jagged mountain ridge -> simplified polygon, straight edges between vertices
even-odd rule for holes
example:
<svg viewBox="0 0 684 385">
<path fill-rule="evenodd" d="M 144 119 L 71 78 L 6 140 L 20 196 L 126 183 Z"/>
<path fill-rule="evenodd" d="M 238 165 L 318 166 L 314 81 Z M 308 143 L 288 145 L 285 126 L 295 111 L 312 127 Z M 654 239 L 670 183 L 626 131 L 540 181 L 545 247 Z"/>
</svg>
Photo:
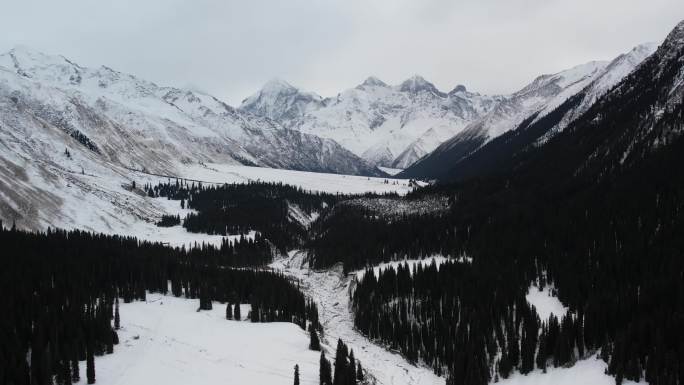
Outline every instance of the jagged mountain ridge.
<svg viewBox="0 0 684 385">
<path fill-rule="evenodd" d="M 463 128 L 469 123 L 493 108 L 503 97 L 497 96 L 487 96 L 468 91 L 464 86 L 458 85 L 450 93 L 444 93 L 422 77 L 416 75 L 396 86 L 391 86 L 372 76 L 354 88 L 346 90 L 333 97 L 323 98 L 317 95 L 299 90 L 283 81 L 271 81 L 255 94 L 244 100 L 239 109 L 256 115 L 269 117 L 289 128 L 335 140 L 343 146 L 373 164 L 390 167 L 403 166 L 411 163 Z M 417 139 L 421 143 L 415 145 L 412 152 L 403 153 Z"/>
<path fill-rule="evenodd" d="M 400 174 L 404 177 L 436 179 L 446 178 L 459 179 L 495 172 L 516 152 L 524 150 L 527 145 L 542 144 L 588 110 L 599 97 L 607 92 L 656 50 L 657 45 L 653 43 L 639 45 L 627 53 L 620 55 L 610 62 L 596 66 L 596 71 L 569 71 L 588 74 L 580 78 L 574 75 L 574 81 L 552 97 L 540 103 L 531 103 L 528 108 L 520 109 L 512 108 L 513 116 L 506 116 L 508 102 L 503 102 L 500 107 L 503 113 L 494 112 L 480 121 L 474 123 L 459 134 L 448 140 Z M 520 100 L 527 95 L 524 91 L 534 87 L 528 86 L 519 95 Z M 543 76 L 537 80 L 544 81 Z"/>
<path fill-rule="evenodd" d="M 106 67 L 92 68 L 83 67 L 61 56 L 47 55 L 21 46 L 0 56 L 0 84 L 2 95 L 12 101 L 2 113 L 5 118 L 21 115 L 40 119 L 44 123 L 58 127 L 89 142 L 106 160 L 128 167 L 170 173 L 176 171 L 176 165 L 197 162 L 237 163 L 288 169 L 370 175 L 380 175 L 378 171 L 333 141 L 286 129 L 270 119 L 242 113 L 212 96 L 200 92 L 161 86 Z M 44 128 L 41 124 L 35 126 L 36 132 Z"/>
</svg>

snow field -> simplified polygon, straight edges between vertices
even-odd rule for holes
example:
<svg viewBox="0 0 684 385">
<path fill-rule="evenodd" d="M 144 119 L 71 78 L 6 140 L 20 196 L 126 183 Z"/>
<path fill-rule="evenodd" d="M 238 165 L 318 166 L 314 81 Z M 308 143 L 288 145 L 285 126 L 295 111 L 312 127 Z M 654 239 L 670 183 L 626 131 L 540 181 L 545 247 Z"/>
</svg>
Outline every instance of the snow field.
<svg viewBox="0 0 684 385">
<path fill-rule="evenodd" d="M 309 338 L 307 333 L 296 325 L 289 323 L 252 323 L 248 321 L 225 320 L 225 304 L 214 302 L 213 310 L 197 312 L 198 301 L 148 293 L 147 302 L 120 303 L 121 327 L 119 334 L 120 344 L 115 347 L 114 354 L 95 358 L 96 381 L 97 385 L 150 385 L 155 384 L 176 385 L 199 384 L 205 385 L 246 384 L 291 384 L 293 380 L 294 364 L 299 364 L 301 384 L 318 384 L 319 364 L 319 353 L 308 350 Z M 81 383 L 86 384 L 85 362 L 80 362 Z M 241 305 L 241 311 L 244 319 L 249 311 L 249 305 Z"/>
<path fill-rule="evenodd" d="M 353 194 L 360 194 L 368 192 L 381 193 L 395 192 L 400 195 L 404 195 L 412 190 L 408 180 L 323 173 L 256 167 L 239 165 L 217 164 L 208 164 L 204 165 L 193 165 L 185 166 L 183 173 L 184 177 L 215 183 L 246 183 L 250 181 L 275 182 L 280 182 L 300 187 L 307 190 L 330 193 Z"/>
<path fill-rule="evenodd" d="M 502 385 L 615 385 L 615 378 L 606 374 L 607 364 L 595 356 L 579 361 L 569 368 L 549 368 L 545 374 L 540 370 L 536 370 L 526 375 L 523 375 L 517 372 L 512 374 L 508 379 L 501 380 L 495 384 Z M 645 382 L 641 382 L 637 383 L 625 380 L 622 384 L 627 385 L 641 384 L 639 385 L 649 385 Z"/>
<path fill-rule="evenodd" d="M 555 315 L 559 320 L 567 313 L 568 309 L 560 301 L 557 297 L 552 294 L 552 287 L 546 286 L 543 288 L 539 288 L 535 285 L 531 285 L 526 296 L 527 302 L 535 307 L 538 314 L 541 320 L 544 321 L 548 320 L 551 314 Z"/>
</svg>

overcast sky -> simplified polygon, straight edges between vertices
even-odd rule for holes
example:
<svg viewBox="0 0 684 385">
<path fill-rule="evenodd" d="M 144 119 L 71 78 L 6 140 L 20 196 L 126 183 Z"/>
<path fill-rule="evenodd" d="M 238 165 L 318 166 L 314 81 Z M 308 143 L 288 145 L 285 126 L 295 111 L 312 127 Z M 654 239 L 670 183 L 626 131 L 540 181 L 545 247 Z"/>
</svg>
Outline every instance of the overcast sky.
<svg viewBox="0 0 684 385">
<path fill-rule="evenodd" d="M 271 78 L 281 78 L 301 88 L 329 96 L 358 84 L 369 75 L 375 75 L 391 85 L 418 73 L 446 92 L 459 83 L 481 93 L 507 93 L 518 89 L 539 74 L 555 72 L 590 60 L 609 59 L 643 42 L 660 41 L 684 16 L 684 0 L 299 0 L 188 0 L 44 1 L 22 0 L 3 3 L 0 13 L 0 51 L 22 44 L 48 53 L 61 54 L 85 66 L 105 65 L 165 85 L 191 87 L 209 92 L 235 106 Z"/>
</svg>

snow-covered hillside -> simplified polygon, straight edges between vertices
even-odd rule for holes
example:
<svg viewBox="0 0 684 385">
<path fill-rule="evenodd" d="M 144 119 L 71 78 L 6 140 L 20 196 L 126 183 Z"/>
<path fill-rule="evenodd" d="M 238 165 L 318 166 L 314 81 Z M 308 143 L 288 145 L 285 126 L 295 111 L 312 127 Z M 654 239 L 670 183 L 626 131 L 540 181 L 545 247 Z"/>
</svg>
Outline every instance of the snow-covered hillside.
<svg viewBox="0 0 684 385">
<path fill-rule="evenodd" d="M 81 145 L 109 162 L 133 168 L 161 172 L 174 172 L 180 164 L 207 162 L 256 165 L 280 168 L 352 174 L 377 175 L 381 173 L 333 141 L 287 129 L 272 120 L 240 112 L 210 95 L 195 91 L 160 86 L 104 66 L 97 68 L 83 67 L 61 56 L 48 55 L 22 47 L 18 47 L 0 56 L 0 131 L 4 136 L 18 131 L 24 134 L 11 140 L 23 142 L 42 139 L 50 131 L 60 131 L 75 139 L 75 142 L 52 136 L 51 140 L 61 140 L 63 147 Z"/>
<path fill-rule="evenodd" d="M 563 129 L 574 120 L 589 109 L 596 101 L 599 97 L 605 94 L 609 91 L 648 57 L 653 54 L 658 47 L 658 43 L 646 43 L 635 47 L 630 51 L 620 55 L 611 61 L 602 71 L 592 78 L 591 82 L 585 87 L 579 91 L 583 94 L 581 102 L 574 108 L 564 115 L 560 122 L 547 133 L 542 139 L 542 141 L 547 140 L 554 135 Z M 542 109 L 535 120 L 540 119 L 551 112 L 571 96 L 579 92 L 572 93 L 573 89 L 555 98 Z"/>
<path fill-rule="evenodd" d="M 333 140 L 375 165 L 403 168 L 433 149 L 444 140 L 456 134 L 468 124 L 490 110 L 502 97 L 481 95 L 467 90 L 461 84 L 448 93 L 441 92 L 431 83 L 419 76 L 414 76 L 398 85 L 391 86 L 374 77 L 370 77 L 354 88 L 346 90 L 333 97 L 323 98 L 317 95 L 299 90 L 283 81 L 271 81 L 255 94 L 244 100 L 239 110 L 274 119 L 287 127 Z"/>
<path fill-rule="evenodd" d="M 470 140 L 477 139 L 484 143 L 518 126 L 522 121 L 533 113 L 541 110 L 549 106 L 556 106 L 584 88 L 606 68 L 609 63 L 605 61 L 592 61 L 555 74 L 540 76 L 527 86 L 503 100 L 486 115 L 471 124 L 460 133 L 441 146 L 436 151 L 444 150 L 466 138 Z"/>
</svg>

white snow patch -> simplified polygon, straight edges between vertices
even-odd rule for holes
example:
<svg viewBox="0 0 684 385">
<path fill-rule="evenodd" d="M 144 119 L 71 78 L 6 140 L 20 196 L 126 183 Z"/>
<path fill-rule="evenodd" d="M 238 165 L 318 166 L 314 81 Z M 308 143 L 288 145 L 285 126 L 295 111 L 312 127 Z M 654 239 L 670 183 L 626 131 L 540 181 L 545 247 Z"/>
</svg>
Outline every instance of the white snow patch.
<svg viewBox="0 0 684 385">
<path fill-rule="evenodd" d="M 552 314 L 559 319 L 565 315 L 568 310 L 552 292 L 553 287 L 546 286 L 542 289 L 539 289 L 536 285 L 531 285 L 526 296 L 527 302 L 535 307 L 539 316 L 542 321 L 548 320 Z"/>
<path fill-rule="evenodd" d="M 206 385 L 243 384 L 291 384 L 293 380 L 294 364 L 299 364 L 301 384 L 318 384 L 319 353 L 308 349 L 309 338 L 307 333 L 296 325 L 289 323 L 258 323 L 231 321 L 225 319 L 225 306 L 215 302 L 213 310 L 196 312 L 198 301 L 159 295 L 147 295 L 147 302 L 136 302 L 120 305 L 122 327 L 119 331 L 120 344 L 116 346 L 114 354 L 95 358 L 96 380 L 98 385 L 143 385 L 158 384 L 175 385 L 198 384 Z M 86 381 L 85 362 L 81 362 L 81 384 Z M 245 318 L 250 305 L 241 305 L 241 312 Z"/>
<path fill-rule="evenodd" d="M 401 168 L 395 168 L 385 167 L 379 166 L 378 168 L 382 171 L 388 174 L 393 176 L 399 173 L 404 170 Z"/>
<path fill-rule="evenodd" d="M 578 361 L 575 365 L 569 368 L 548 368 L 547 373 L 537 370 L 526 375 L 518 373 L 513 374 L 507 379 L 500 380 L 496 385 L 593 385 L 615 385 L 615 378 L 604 373 L 608 365 L 596 356 L 593 356 L 586 359 Z M 646 381 L 637 383 L 630 381 L 623 381 L 623 384 L 628 385 L 638 384 L 647 385 Z"/>
<path fill-rule="evenodd" d="M 320 216 L 319 212 L 312 211 L 311 214 L 308 214 L 301 209 L 298 205 L 288 202 L 288 218 L 292 221 L 301 225 L 302 227 L 307 228 Z"/>
</svg>

